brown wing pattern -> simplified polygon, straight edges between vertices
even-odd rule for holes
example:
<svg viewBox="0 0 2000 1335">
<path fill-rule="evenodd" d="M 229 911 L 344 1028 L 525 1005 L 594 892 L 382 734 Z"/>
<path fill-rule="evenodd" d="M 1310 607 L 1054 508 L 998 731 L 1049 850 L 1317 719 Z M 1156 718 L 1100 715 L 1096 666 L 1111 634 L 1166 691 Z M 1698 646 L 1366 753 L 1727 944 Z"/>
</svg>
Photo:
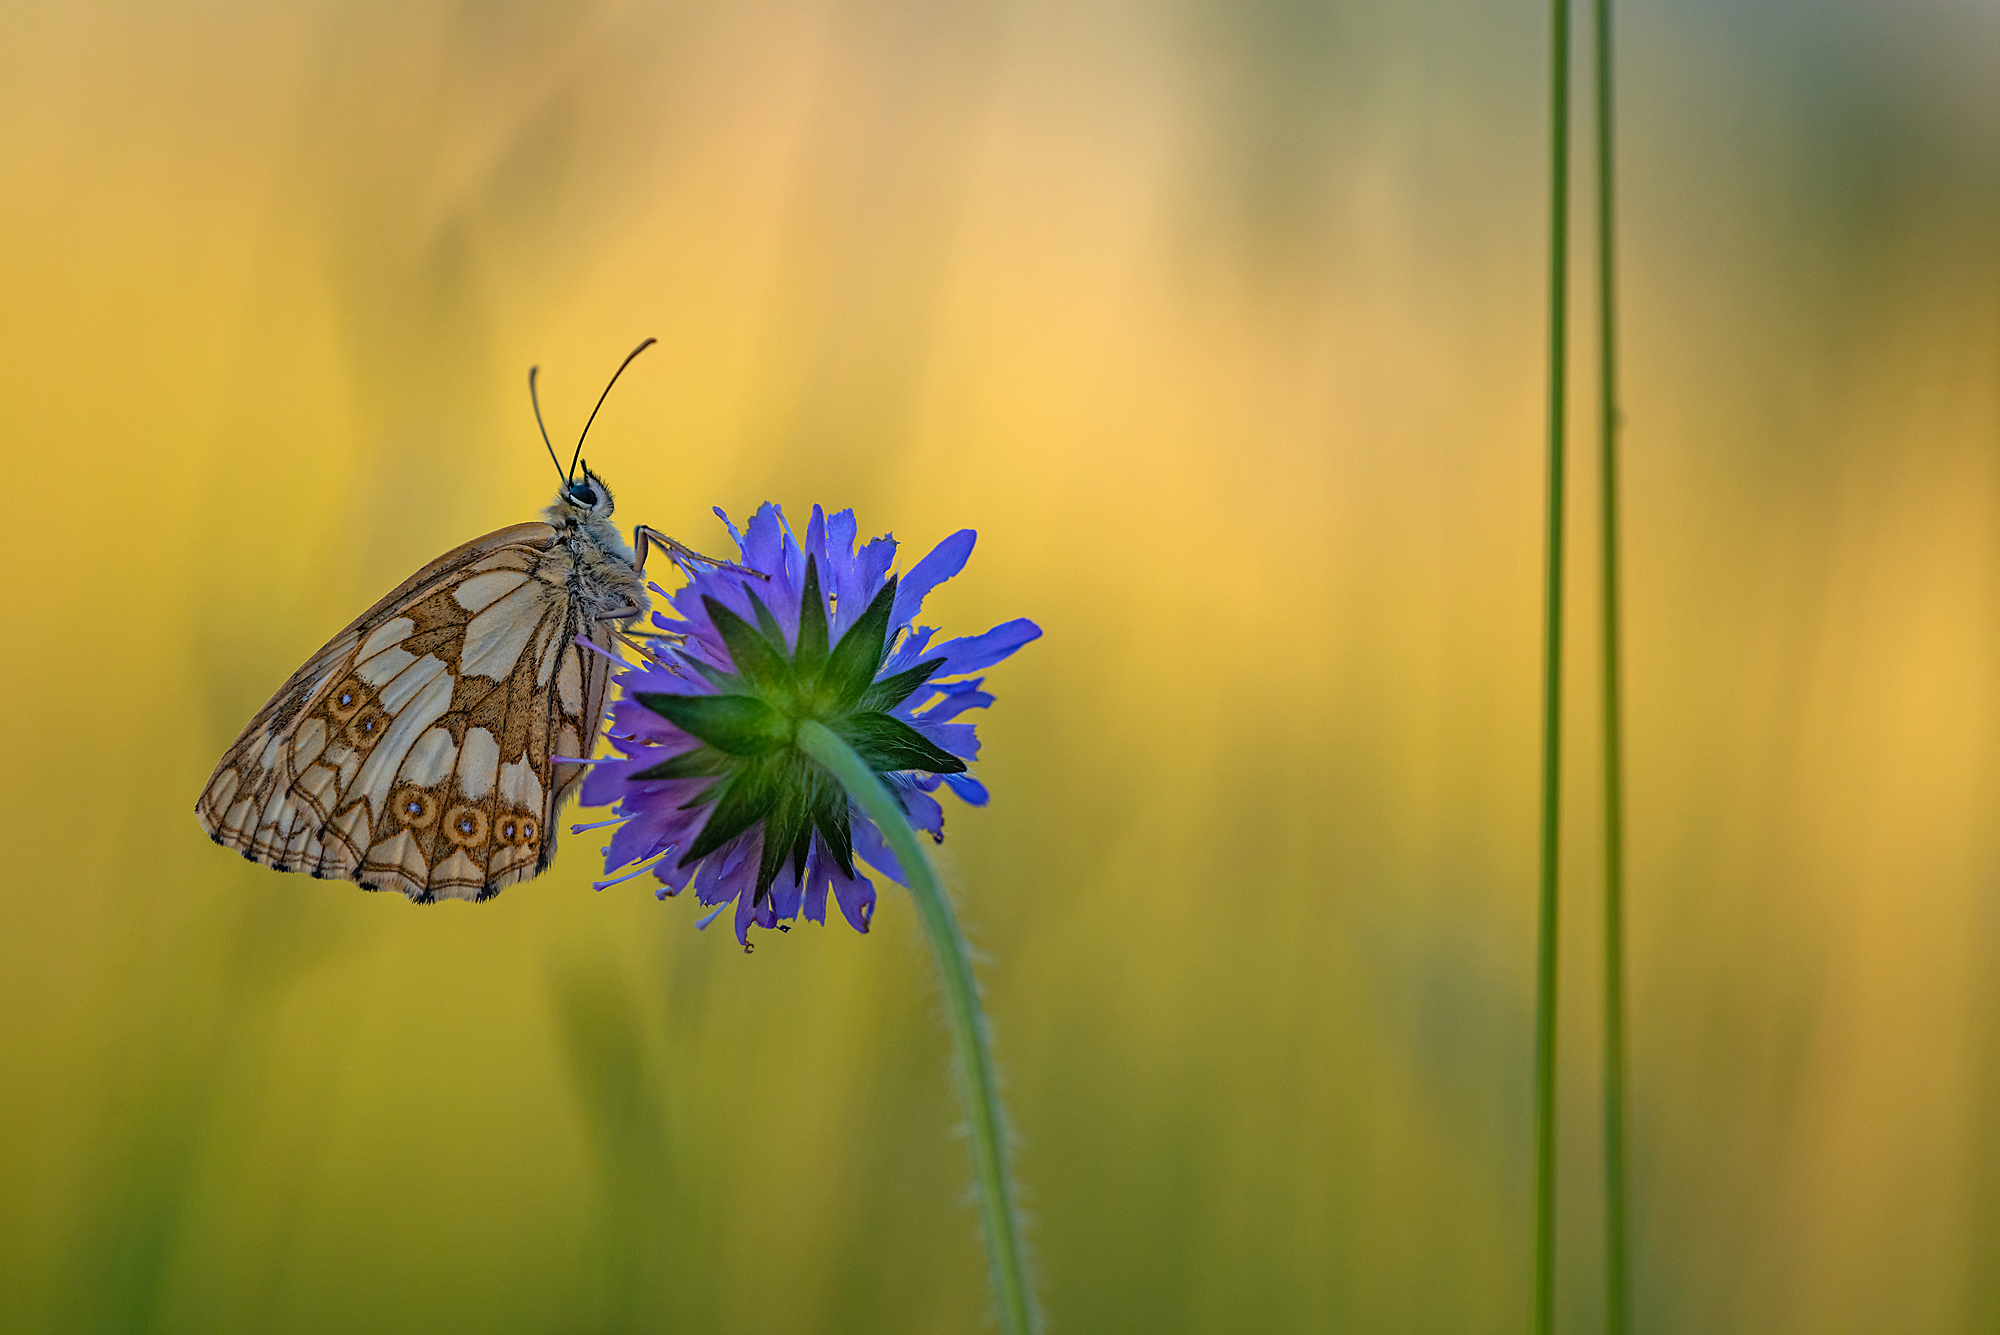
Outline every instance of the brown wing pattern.
<svg viewBox="0 0 2000 1335">
<path fill-rule="evenodd" d="M 211 838 L 275 869 L 356 880 L 369 889 L 398 889 L 419 903 L 441 898 L 484 899 L 547 868 L 555 853 L 555 813 L 583 774 L 583 765 L 554 765 L 551 755 L 581 756 L 594 741 L 610 663 L 574 646 L 578 634 L 609 640 L 586 625 L 570 580 L 575 567 L 547 524 L 526 524 L 492 534 L 435 561 L 333 639 L 272 698 L 217 766 L 196 809 Z"/>
</svg>

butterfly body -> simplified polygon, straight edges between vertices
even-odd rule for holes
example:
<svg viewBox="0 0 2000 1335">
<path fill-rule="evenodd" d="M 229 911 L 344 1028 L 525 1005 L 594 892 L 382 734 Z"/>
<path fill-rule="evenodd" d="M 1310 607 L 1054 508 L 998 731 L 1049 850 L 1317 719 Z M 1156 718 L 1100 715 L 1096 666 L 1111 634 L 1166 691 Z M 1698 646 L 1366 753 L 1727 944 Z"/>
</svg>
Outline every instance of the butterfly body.
<svg viewBox="0 0 2000 1335">
<path fill-rule="evenodd" d="M 546 869 L 555 855 L 555 816 L 582 777 L 587 759 L 603 716 L 616 633 L 648 608 L 642 559 L 609 521 L 613 500 L 601 480 L 586 470 L 579 482 L 566 484 L 540 521 L 499 530 L 438 558 L 364 613 L 306 662 L 256 715 L 217 765 L 196 807 L 212 840 L 266 866 L 401 891 L 414 901 L 487 898 Z"/>
</svg>

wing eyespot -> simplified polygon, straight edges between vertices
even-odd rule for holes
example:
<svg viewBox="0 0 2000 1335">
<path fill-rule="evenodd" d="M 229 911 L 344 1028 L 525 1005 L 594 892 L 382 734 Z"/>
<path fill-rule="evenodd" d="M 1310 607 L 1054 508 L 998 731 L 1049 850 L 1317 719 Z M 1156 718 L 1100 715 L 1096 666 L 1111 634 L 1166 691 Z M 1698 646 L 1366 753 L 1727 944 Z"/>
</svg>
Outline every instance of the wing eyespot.
<svg viewBox="0 0 2000 1335">
<path fill-rule="evenodd" d="M 405 826 L 421 830 L 429 829 L 437 820 L 438 804 L 432 795 L 423 789 L 410 785 L 406 785 L 396 792 L 391 802 L 391 809 L 400 823 Z"/>
<path fill-rule="evenodd" d="M 540 827 L 536 820 L 523 811 L 505 811 L 497 818 L 494 830 L 495 841 L 498 846 L 523 849 L 532 851 L 537 844 Z"/>
<path fill-rule="evenodd" d="M 481 847 L 486 843 L 488 834 L 488 820 L 484 811 L 478 807 L 467 805 L 459 805 L 446 814 L 444 832 L 450 841 L 461 848 L 470 849 Z"/>
<path fill-rule="evenodd" d="M 346 724 L 370 703 L 370 694 L 351 679 L 344 683 L 326 699 L 325 710 L 337 724 Z"/>
<path fill-rule="evenodd" d="M 379 741 L 392 722 L 391 716 L 376 704 L 370 703 L 362 705 L 346 722 L 345 738 L 357 752 L 366 753 Z"/>
</svg>

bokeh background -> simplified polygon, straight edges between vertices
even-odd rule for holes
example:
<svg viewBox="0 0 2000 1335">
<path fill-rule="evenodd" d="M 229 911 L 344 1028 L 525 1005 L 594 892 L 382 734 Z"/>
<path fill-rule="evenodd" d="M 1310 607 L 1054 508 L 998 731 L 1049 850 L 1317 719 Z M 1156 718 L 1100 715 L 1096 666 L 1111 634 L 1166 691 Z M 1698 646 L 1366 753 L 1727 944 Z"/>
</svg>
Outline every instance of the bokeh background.
<svg viewBox="0 0 2000 1335">
<path fill-rule="evenodd" d="M 867 938 L 839 926 L 762 938 L 754 956 L 633 884 L 594 894 L 595 835 L 571 839 L 552 873 L 487 905 L 428 908 L 252 867 L 210 846 L 191 811 L 213 759 L 273 687 L 350 615 L 446 547 L 536 513 L 552 489 L 522 382 L 537 361 L 553 432 L 571 438 L 619 356 L 656 334 L 593 429 L 591 459 L 618 487 L 620 515 L 717 548 L 711 507 L 850 505 L 917 553 L 962 525 L 982 532 L 973 564 L 927 610 L 962 631 L 1030 614 L 1047 636 L 994 673 L 983 812 L 952 809 L 945 855 L 980 945 L 1052 1331 L 1518 1331 L 1527 1323 L 1543 374 L 1545 13 L 1535 5 L 1324 0 L 745 0 L 741 3 L 78 3 L 6 6 L 0 57 L 0 420 L 16 535 L 4 578 L 0 1064 L 0 1329 L 12 1331 L 942 1331 L 979 1329 L 989 1307 L 933 980 L 907 906 L 890 897 Z M 2000 11 L 1988 0 L 1639 0 L 1622 7 L 1635 1299 L 1642 1332 L 2000 1331 L 2000 617 Z M 1598 909 L 1590 357 L 1580 349 L 1563 928 L 1560 1328 L 1599 1328 Z"/>
</svg>

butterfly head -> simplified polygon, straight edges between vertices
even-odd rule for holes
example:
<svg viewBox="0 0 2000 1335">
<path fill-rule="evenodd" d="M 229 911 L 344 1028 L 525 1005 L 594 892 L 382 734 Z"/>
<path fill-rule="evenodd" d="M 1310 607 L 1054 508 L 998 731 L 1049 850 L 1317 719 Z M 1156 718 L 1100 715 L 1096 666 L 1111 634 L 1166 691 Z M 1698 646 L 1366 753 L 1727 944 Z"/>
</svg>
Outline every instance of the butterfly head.
<svg viewBox="0 0 2000 1335">
<path fill-rule="evenodd" d="M 564 483 L 556 498 L 555 507 L 573 513 L 579 521 L 587 517 L 606 519 L 613 513 L 615 506 L 611 492 L 600 477 L 590 470 L 586 464 L 580 467 L 576 476 Z"/>
<path fill-rule="evenodd" d="M 638 563 L 632 549 L 610 519 L 616 504 L 604 480 L 586 467 L 580 467 L 576 475 L 565 480 L 544 513 L 545 520 L 564 533 L 576 552 L 608 563 L 599 577 L 615 581 L 632 577 Z M 642 595 L 644 581 L 636 581 Z"/>
<path fill-rule="evenodd" d="M 561 480 L 561 486 L 547 515 L 556 523 L 603 524 L 613 512 L 614 504 L 610 491 L 581 459 L 581 451 L 591 425 L 613 386 L 627 365 L 656 340 L 648 337 L 624 359 L 605 388 L 580 434 L 569 468 L 564 470 L 543 422 L 536 390 L 537 367 L 531 367 L 528 376 L 529 390 L 536 423 Z"/>
</svg>

